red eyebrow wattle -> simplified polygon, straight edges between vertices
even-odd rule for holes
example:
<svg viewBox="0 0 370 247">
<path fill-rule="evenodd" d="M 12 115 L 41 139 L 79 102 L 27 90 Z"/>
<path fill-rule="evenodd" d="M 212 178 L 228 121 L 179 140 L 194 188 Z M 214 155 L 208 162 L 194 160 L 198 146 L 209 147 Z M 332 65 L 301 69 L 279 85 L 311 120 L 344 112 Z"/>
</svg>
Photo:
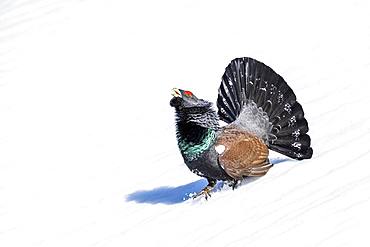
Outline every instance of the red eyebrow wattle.
<svg viewBox="0 0 370 247">
<path fill-rule="evenodd" d="M 191 91 L 185 91 L 184 94 L 190 96 L 192 96 L 193 95 Z"/>
</svg>

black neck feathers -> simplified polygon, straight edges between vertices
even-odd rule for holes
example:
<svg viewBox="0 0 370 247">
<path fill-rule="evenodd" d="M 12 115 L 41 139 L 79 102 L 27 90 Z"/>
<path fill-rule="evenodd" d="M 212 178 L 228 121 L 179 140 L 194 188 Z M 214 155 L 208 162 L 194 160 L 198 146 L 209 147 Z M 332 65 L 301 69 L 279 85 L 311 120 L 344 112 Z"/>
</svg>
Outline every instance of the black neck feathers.
<svg viewBox="0 0 370 247">
<path fill-rule="evenodd" d="M 176 116 L 177 136 L 178 142 L 183 144 L 192 145 L 197 145 L 201 144 L 214 135 L 216 131 L 220 129 L 218 121 L 218 116 L 216 112 L 210 107 L 196 107 L 198 108 L 176 109 Z"/>
</svg>

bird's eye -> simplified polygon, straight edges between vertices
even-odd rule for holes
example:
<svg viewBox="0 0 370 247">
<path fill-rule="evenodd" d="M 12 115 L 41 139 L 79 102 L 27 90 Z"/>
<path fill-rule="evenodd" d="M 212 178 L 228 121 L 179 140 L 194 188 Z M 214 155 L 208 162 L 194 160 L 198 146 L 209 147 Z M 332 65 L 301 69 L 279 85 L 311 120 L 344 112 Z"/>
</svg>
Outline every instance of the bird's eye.
<svg viewBox="0 0 370 247">
<path fill-rule="evenodd" d="M 190 97 L 194 94 L 190 91 L 184 91 L 184 93 L 186 96 Z"/>
</svg>

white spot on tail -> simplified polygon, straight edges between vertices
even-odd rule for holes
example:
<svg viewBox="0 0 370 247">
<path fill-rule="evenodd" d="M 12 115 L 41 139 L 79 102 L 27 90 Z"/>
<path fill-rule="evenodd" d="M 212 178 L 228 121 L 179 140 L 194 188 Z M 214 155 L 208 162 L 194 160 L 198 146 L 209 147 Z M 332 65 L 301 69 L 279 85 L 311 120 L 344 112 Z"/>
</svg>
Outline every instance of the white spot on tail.
<svg viewBox="0 0 370 247">
<path fill-rule="evenodd" d="M 296 139 L 294 140 L 298 140 L 298 138 L 300 135 L 300 129 L 295 130 L 293 133 L 292 131 L 292 136 Z"/>
<path fill-rule="evenodd" d="M 288 111 L 288 114 L 291 114 L 291 105 L 288 103 L 286 103 L 284 107 L 284 109 L 287 113 Z"/>
<path fill-rule="evenodd" d="M 295 142 L 290 145 L 295 148 L 299 151 L 301 150 L 301 148 L 302 144 L 298 142 Z"/>
</svg>

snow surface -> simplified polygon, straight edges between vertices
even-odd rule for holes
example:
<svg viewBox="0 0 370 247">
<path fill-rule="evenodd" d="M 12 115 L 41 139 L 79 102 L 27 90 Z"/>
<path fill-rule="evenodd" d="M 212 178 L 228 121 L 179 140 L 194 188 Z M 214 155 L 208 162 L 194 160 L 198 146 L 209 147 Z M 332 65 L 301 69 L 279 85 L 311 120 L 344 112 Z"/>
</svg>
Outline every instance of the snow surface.
<svg viewBox="0 0 370 247">
<path fill-rule="evenodd" d="M 370 224 L 370 119 L 369 115 L 370 51 L 370 1 L 255 1 L 233 0 L 144 1 L 98 0 L 85 1 L 29 0 L 2 0 L 0 4 L 0 247 L 25 246 L 303 246 L 370 246 L 368 235 Z M 210 200 L 188 200 L 190 194 L 199 190 L 207 183 L 187 170 L 177 149 L 173 110 L 169 105 L 171 89 L 175 87 L 191 90 L 199 97 L 215 101 L 222 74 L 230 59 L 248 55 L 267 64 L 284 77 L 294 90 L 309 122 L 314 154 L 313 159 L 297 162 L 274 153 L 270 156 L 276 165 L 263 178 L 247 180 L 234 191 L 220 184 Z"/>
</svg>

